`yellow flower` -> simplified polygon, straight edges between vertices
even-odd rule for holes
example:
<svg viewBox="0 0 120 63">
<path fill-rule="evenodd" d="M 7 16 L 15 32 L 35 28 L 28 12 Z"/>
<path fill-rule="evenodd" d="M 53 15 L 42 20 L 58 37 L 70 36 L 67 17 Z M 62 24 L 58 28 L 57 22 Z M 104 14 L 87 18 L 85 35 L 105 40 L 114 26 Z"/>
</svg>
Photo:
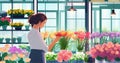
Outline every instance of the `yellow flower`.
<svg viewBox="0 0 120 63">
<path fill-rule="evenodd" d="M 6 44 L 5 47 L 8 48 L 11 46 L 8 44 Z"/>
<path fill-rule="evenodd" d="M 25 61 L 26 62 L 30 62 L 31 59 L 30 58 L 26 58 Z"/>
<path fill-rule="evenodd" d="M 71 31 L 67 31 L 67 33 L 66 37 L 71 38 L 74 34 L 75 33 Z"/>
<path fill-rule="evenodd" d="M 54 33 L 50 33 L 49 37 L 53 39 L 56 37 L 56 32 L 52 32 Z"/>
<path fill-rule="evenodd" d="M 17 57 L 24 58 L 25 56 L 25 55 L 21 53 L 17 55 L 19 56 Z"/>
<path fill-rule="evenodd" d="M 17 59 L 17 55 L 15 54 L 13 54 L 11 58 L 10 59 L 10 60 L 15 61 Z"/>
</svg>

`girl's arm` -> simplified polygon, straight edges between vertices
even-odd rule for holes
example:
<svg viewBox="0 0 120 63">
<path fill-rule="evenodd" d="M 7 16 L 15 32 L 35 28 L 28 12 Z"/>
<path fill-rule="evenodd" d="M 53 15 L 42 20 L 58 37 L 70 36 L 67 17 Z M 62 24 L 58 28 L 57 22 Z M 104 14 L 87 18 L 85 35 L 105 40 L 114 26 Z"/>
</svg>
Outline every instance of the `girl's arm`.
<svg viewBox="0 0 120 63">
<path fill-rule="evenodd" d="M 55 41 L 54 39 L 48 47 L 48 51 L 52 51 L 51 50 L 54 46 L 56 43 L 60 38 L 58 35 L 55 39 Z"/>
</svg>

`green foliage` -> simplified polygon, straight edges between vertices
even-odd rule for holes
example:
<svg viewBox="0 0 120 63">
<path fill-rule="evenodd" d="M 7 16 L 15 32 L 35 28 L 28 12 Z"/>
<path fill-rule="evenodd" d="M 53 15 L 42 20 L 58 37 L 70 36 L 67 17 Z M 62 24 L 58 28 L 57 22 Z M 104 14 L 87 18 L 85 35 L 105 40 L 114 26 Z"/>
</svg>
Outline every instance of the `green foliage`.
<svg viewBox="0 0 120 63">
<path fill-rule="evenodd" d="M 96 59 L 99 60 L 103 60 L 103 58 L 99 56 L 97 56 Z"/>
<path fill-rule="evenodd" d="M 85 62 L 88 62 L 88 56 L 89 55 L 85 54 L 84 59 Z"/>
<path fill-rule="evenodd" d="M 18 63 L 25 63 L 23 59 L 24 58 L 20 58 L 20 60 L 18 60 Z"/>
<path fill-rule="evenodd" d="M 5 57 L 9 54 L 6 52 L 4 53 L 2 53 L 2 58 L 4 61 L 4 57 Z"/>
<path fill-rule="evenodd" d="M 68 46 L 69 39 L 68 39 L 64 37 L 62 37 L 59 42 L 61 50 L 63 50 L 67 48 Z"/>
<path fill-rule="evenodd" d="M 47 52 L 49 53 L 46 53 L 46 60 L 56 60 L 57 56 L 57 54 L 51 52 Z"/>
</svg>

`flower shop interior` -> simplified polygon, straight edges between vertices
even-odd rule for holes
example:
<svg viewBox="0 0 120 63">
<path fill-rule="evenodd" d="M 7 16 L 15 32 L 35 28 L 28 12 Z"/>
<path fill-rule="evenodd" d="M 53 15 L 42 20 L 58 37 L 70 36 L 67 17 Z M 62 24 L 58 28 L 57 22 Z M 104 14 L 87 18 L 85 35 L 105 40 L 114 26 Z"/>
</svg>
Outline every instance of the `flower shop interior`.
<svg viewBox="0 0 120 63">
<path fill-rule="evenodd" d="M 27 36 L 32 27 L 31 26 L 28 22 L 28 18 L 33 14 L 40 13 L 38 12 L 44 13 L 47 17 L 47 23 L 44 25 L 46 26 L 39 31 L 42 36 L 47 45 L 51 44 L 51 41 L 55 39 L 57 35 L 61 36 L 60 40 L 56 43 L 52 50 L 47 52 L 45 55 L 46 59 L 46 63 L 120 63 L 120 27 L 120 0 L 0 0 L 0 63 L 30 63 L 30 57 L 29 59 L 30 49 L 30 45 L 29 45 Z"/>
</svg>

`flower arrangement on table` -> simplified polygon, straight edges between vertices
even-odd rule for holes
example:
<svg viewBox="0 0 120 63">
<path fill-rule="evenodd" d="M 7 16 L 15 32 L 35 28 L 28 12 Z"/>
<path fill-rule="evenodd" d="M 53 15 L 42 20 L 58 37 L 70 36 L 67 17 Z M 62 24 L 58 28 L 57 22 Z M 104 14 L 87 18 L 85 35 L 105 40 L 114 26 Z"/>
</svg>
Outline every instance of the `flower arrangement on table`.
<svg viewBox="0 0 120 63">
<path fill-rule="evenodd" d="M 77 31 L 78 32 L 75 32 L 76 37 L 77 35 L 77 39 L 76 39 L 78 44 L 77 47 L 77 48 L 80 53 L 81 50 L 82 52 L 85 46 L 86 41 L 89 40 L 90 36 L 90 33 L 89 32 Z"/>
<path fill-rule="evenodd" d="M 92 47 L 88 53 L 90 55 L 94 58 L 95 58 L 100 61 L 101 61 L 105 60 L 110 62 L 114 61 L 120 61 L 120 44 L 117 43 L 115 44 L 111 42 L 107 42 L 109 43 L 105 43 L 101 45 L 102 44 L 95 45 L 95 47 Z M 115 62 L 113 62 L 113 63 L 114 63 Z"/>
<path fill-rule="evenodd" d="M 21 49 L 14 46 L 9 47 L 11 46 L 9 45 L 5 45 L 4 47 L 0 47 L 0 53 L 1 51 L 0 59 L 0 63 L 29 63 L 30 61 L 30 59 L 26 57 L 25 56 L 24 52 L 25 54 L 24 50 Z"/>
<path fill-rule="evenodd" d="M 9 15 L 14 18 L 24 18 L 25 12 L 23 9 L 12 9 L 8 10 L 7 14 L 8 12 L 8 16 Z"/>
<path fill-rule="evenodd" d="M 56 36 L 60 36 L 61 37 L 59 41 L 61 51 L 62 50 L 63 50 L 67 49 L 69 42 L 69 41 L 71 38 L 73 34 L 72 32 L 66 31 L 60 31 L 56 33 Z"/>
<path fill-rule="evenodd" d="M 58 54 L 57 58 L 58 62 L 68 62 L 72 56 L 72 52 L 67 50 L 61 50 Z"/>
<path fill-rule="evenodd" d="M 4 27 L 3 28 L 3 30 L 6 30 L 7 26 L 9 25 L 11 20 L 10 19 L 9 17 L 4 17 L 0 18 L 0 26 Z"/>
<path fill-rule="evenodd" d="M 11 27 L 15 27 L 15 30 L 21 30 L 23 25 L 25 25 L 23 23 L 19 22 L 14 22 L 16 23 L 11 23 Z"/>
</svg>

